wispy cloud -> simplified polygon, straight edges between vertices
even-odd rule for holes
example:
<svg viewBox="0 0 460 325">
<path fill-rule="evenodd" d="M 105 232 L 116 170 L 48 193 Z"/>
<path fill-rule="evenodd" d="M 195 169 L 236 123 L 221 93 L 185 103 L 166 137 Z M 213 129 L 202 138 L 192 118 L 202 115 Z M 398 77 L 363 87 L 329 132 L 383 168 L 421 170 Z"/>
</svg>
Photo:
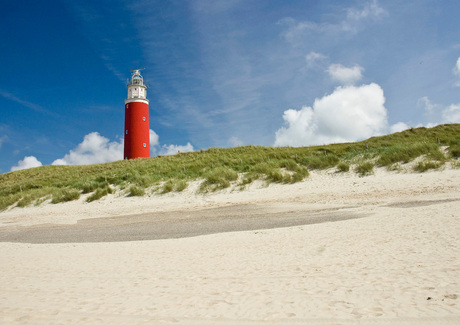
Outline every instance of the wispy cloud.
<svg viewBox="0 0 460 325">
<path fill-rule="evenodd" d="M 126 75 L 122 73 L 118 70 L 113 62 L 113 60 L 107 55 L 101 54 L 100 57 L 107 69 L 113 73 L 120 81 L 125 82 L 126 82 Z"/>
<path fill-rule="evenodd" d="M 307 67 L 312 67 L 318 65 L 318 63 L 324 61 L 327 57 L 324 55 L 320 53 L 314 52 L 316 51 L 312 51 L 306 55 L 305 58 L 307 65 Z"/>
<path fill-rule="evenodd" d="M 0 137 L 0 150 L 4 142 L 6 142 L 8 140 L 8 136 L 6 135 L 4 135 Z"/>
<path fill-rule="evenodd" d="M 460 103 L 455 104 L 451 104 L 447 106 L 432 102 L 427 96 L 421 97 L 418 102 L 424 109 L 424 113 L 426 117 L 429 121 L 429 126 L 446 123 L 460 123 Z"/>
<path fill-rule="evenodd" d="M 278 62 L 268 62 L 268 58 L 273 56 L 274 51 L 264 51 L 265 43 L 254 45 L 254 41 L 243 26 L 239 25 L 239 18 L 232 14 L 234 8 L 245 6 L 245 2 L 237 1 L 195 2 L 189 4 L 186 13 L 181 12 L 184 6 L 175 9 L 177 15 L 184 14 L 181 21 L 175 22 L 176 16 L 158 17 L 158 12 L 145 1 L 141 5 L 133 4 L 130 8 L 136 23 L 143 54 L 149 65 L 158 68 L 145 72 L 153 75 L 152 88 L 158 101 L 165 107 L 160 111 L 159 122 L 166 126 L 178 126 L 188 134 L 192 142 L 213 142 L 220 145 L 225 145 L 228 139 L 234 132 L 243 137 L 239 132 L 249 132 L 245 122 L 252 119 L 264 124 L 268 116 L 262 113 L 266 108 L 262 108 L 265 87 L 269 87 L 279 82 L 283 78 L 273 66 Z M 188 43 L 174 43 L 182 37 L 188 37 Z M 165 47 L 175 49 L 167 55 L 161 51 Z M 162 34 L 174 33 L 175 38 L 162 38 Z M 163 31 L 162 25 L 171 25 L 171 30 Z"/>
<path fill-rule="evenodd" d="M 368 24 L 376 22 L 388 15 L 387 11 L 379 5 L 377 1 L 373 0 L 364 4 L 364 6 L 360 8 L 350 8 L 346 10 L 345 14 L 339 14 L 339 18 L 334 21 L 317 22 L 309 21 L 298 21 L 290 17 L 286 17 L 280 20 L 279 24 L 286 27 L 282 35 L 289 42 L 293 44 L 300 42 L 302 42 L 305 35 L 310 33 L 331 34 L 343 33 L 356 34 Z"/>
<path fill-rule="evenodd" d="M 346 18 L 342 21 L 341 26 L 341 30 L 344 31 L 357 32 L 361 28 L 362 28 L 364 23 L 369 22 L 373 22 L 378 21 L 384 17 L 388 15 L 388 13 L 386 10 L 379 6 L 377 0 L 373 0 L 365 4 L 363 8 L 349 8 L 347 11 Z"/>
<path fill-rule="evenodd" d="M 45 109 L 39 105 L 22 99 L 16 96 L 10 92 L 0 89 L 0 96 L 17 103 L 23 106 L 33 110 L 37 112 L 42 113 L 49 115 L 56 115 L 46 109 Z"/>
</svg>

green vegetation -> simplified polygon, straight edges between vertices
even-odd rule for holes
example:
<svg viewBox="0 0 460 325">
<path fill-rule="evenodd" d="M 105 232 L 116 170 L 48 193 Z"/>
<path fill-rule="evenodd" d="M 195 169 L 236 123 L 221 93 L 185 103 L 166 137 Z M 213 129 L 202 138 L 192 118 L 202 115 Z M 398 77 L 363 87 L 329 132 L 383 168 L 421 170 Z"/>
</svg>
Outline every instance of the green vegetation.
<svg viewBox="0 0 460 325">
<path fill-rule="evenodd" d="M 86 201 L 91 202 L 111 193 L 113 188 L 121 190 L 120 195 L 143 196 L 148 188 L 157 188 L 160 194 L 183 191 L 191 181 L 197 180 L 201 181 L 200 191 L 204 192 L 220 190 L 234 185 L 243 188 L 256 180 L 261 180 L 267 183 L 295 183 L 307 178 L 310 170 L 335 168 L 340 172 L 348 172 L 352 169 L 361 175 L 372 174 L 374 167 L 384 167 L 393 170 L 404 164 L 417 159 L 421 160 L 412 168 L 418 172 L 440 167 L 451 158 L 452 166 L 459 166 L 458 160 L 460 156 L 460 124 L 451 124 L 429 128 L 418 128 L 380 137 L 374 137 L 361 142 L 297 148 L 252 146 L 224 149 L 215 148 L 170 156 L 162 156 L 146 159 L 124 160 L 111 163 L 80 166 L 46 166 L 2 174 L 0 174 L 0 211 L 12 206 L 24 207 L 33 204 L 39 205 L 49 198 L 53 204 L 77 199 L 82 195 L 88 194 Z"/>
<path fill-rule="evenodd" d="M 460 158 L 460 144 L 458 144 L 450 146 L 449 151 L 450 155 L 454 158 Z"/>
<path fill-rule="evenodd" d="M 208 170 L 204 174 L 205 181 L 202 184 L 200 190 L 205 191 L 211 190 L 213 191 L 226 188 L 230 186 L 230 182 L 238 179 L 238 175 L 237 171 L 229 167 L 225 166 L 222 166 Z"/>
<path fill-rule="evenodd" d="M 142 187 L 134 185 L 131 185 L 129 189 L 129 196 L 143 196 L 145 193 L 145 189 Z"/>
<path fill-rule="evenodd" d="M 438 162 L 432 161 L 420 161 L 414 166 L 414 170 L 418 172 L 424 172 L 430 169 L 437 169 L 442 165 Z"/>
<path fill-rule="evenodd" d="M 349 164 L 348 164 L 344 162 L 340 162 L 337 166 L 338 171 L 341 172 L 348 172 L 350 168 Z"/>
<path fill-rule="evenodd" d="M 360 164 L 356 167 L 356 172 L 362 176 L 364 176 L 369 175 L 373 173 L 374 163 L 367 161 Z"/>
<path fill-rule="evenodd" d="M 98 200 L 104 196 L 109 195 L 107 194 L 112 194 L 113 192 L 112 188 L 109 186 L 107 185 L 103 188 L 97 188 L 95 192 L 89 196 L 86 200 L 86 202 L 91 202 L 97 200 Z M 83 190 L 84 192 L 84 189 Z"/>
<path fill-rule="evenodd" d="M 430 158 L 441 161 L 445 160 L 444 156 L 440 150 L 438 145 L 434 143 L 410 143 L 406 144 L 401 144 L 389 147 L 382 149 L 377 162 L 380 166 L 389 166 L 395 163 L 402 162 L 407 163 L 418 157 L 422 155 L 426 155 Z"/>
<path fill-rule="evenodd" d="M 70 188 L 61 188 L 53 193 L 51 203 L 55 204 L 57 203 L 66 202 L 78 199 L 80 196 L 80 192 L 78 189 Z"/>
</svg>

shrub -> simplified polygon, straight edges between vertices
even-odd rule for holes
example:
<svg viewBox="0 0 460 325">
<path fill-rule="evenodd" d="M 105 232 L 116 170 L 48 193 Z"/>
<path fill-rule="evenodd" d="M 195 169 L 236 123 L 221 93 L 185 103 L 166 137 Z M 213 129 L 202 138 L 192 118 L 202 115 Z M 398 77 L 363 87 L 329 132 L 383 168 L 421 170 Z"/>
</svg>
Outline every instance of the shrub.
<svg viewBox="0 0 460 325">
<path fill-rule="evenodd" d="M 340 162 L 337 166 L 338 171 L 341 172 L 348 172 L 350 168 L 349 164 L 348 164 L 344 162 Z"/>
<path fill-rule="evenodd" d="M 333 167 L 339 162 L 339 158 L 335 155 L 333 154 L 323 155 L 325 154 L 321 155 L 314 155 L 305 157 L 301 160 L 301 164 L 311 169 L 325 169 Z"/>
<path fill-rule="evenodd" d="M 443 152 L 442 153 L 440 149 L 439 151 L 439 147 L 432 147 L 430 151 L 428 152 L 427 156 L 433 160 L 435 160 L 441 162 L 445 162 L 446 158 Z"/>
<path fill-rule="evenodd" d="M 21 196 L 21 194 L 19 193 L 14 193 L 16 194 L 11 194 L 4 196 L 0 196 L 0 211 L 5 209 L 12 205 L 20 200 Z"/>
<path fill-rule="evenodd" d="M 255 175 L 247 174 L 242 178 L 240 185 L 239 183 L 239 185 L 244 188 L 245 185 L 250 184 L 256 179 L 254 176 Z"/>
<path fill-rule="evenodd" d="M 290 159 L 284 159 L 286 160 L 281 160 L 279 163 L 279 167 L 284 168 L 290 171 L 295 171 L 299 169 L 299 166 L 294 160 Z"/>
<path fill-rule="evenodd" d="M 103 181 L 97 181 L 95 182 L 91 182 L 82 184 L 80 187 L 82 190 L 82 194 L 85 194 L 90 193 L 98 189 L 103 189 L 107 187 L 107 183 Z"/>
<path fill-rule="evenodd" d="M 437 169 L 442 165 L 438 162 L 431 161 L 427 161 L 425 162 L 418 162 L 413 168 L 415 171 L 420 172 L 424 172 L 430 169 Z"/>
<path fill-rule="evenodd" d="M 48 195 L 44 197 L 42 197 L 40 198 L 35 201 L 34 206 L 39 206 L 51 197 Z"/>
<path fill-rule="evenodd" d="M 273 182 L 278 182 L 276 183 L 283 182 L 285 178 L 282 173 L 279 169 L 270 171 L 268 175 L 267 176 L 267 180 Z M 286 182 L 290 182 L 290 176 L 288 173 L 288 181 Z"/>
<path fill-rule="evenodd" d="M 292 178 L 291 183 L 295 183 L 301 181 L 305 178 L 309 176 L 309 172 L 308 169 L 302 166 L 298 166 L 297 170 L 292 174 Z"/>
<path fill-rule="evenodd" d="M 182 180 L 178 181 L 175 185 L 174 191 L 175 190 L 177 192 L 181 192 L 187 188 L 188 184 L 185 180 Z"/>
<path fill-rule="evenodd" d="M 173 191 L 174 187 L 174 185 L 172 181 L 170 180 L 166 182 L 165 182 L 162 187 L 161 192 L 161 194 L 165 194 Z"/>
<path fill-rule="evenodd" d="M 17 203 L 17 207 L 24 207 L 30 204 L 34 199 L 35 198 L 31 195 L 26 195 Z"/>
<path fill-rule="evenodd" d="M 55 204 L 63 202 L 66 202 L 78 199 L 80 196 L 80 191 L 79 191 L 75 189 L 64 188 L 56 191 L 52 194 L 52 198 L 51 203 Z"/>
<path fill-rule="evenodd" d="M 366 162 L 359 164 L 356 168 L 356 172 L 362 176 L 364 176 L 369 175 L 373 173 L 374 164 L 370 162 Z"/>
<path fill-rule="evenodd" d="M 277 167 L 272 164 L 270 164 L 266 162 L 262 162 L 254 165 L 250 170 L 251 173 L 253 174 L 264 175 L 268 175 L 274 171 Z"/>
<path fill-rule="evenodd" d="M 418 157 L 425 154 L 430 156 L 433 159 L 441 161 L 445 159 L 444 155 L 440 152 L 439 148 L 436 144 L 422 143 L 413 143 L 411 144 L 401 145 L 399 144 L 390 146 L 384 149 L 381 153 L 379 158 L 376 163 L 382 166 L 389 166 L 399 162 L 407 163 Z"/>
<path fill-rule="evenodd" d="M 453 145 L 449 147 L 449 151 L 450 155 L 454 158 L 460 158 L 460 145 Z"/>
<path fill-rule="evenodd" d="M 141 196 L 145 195 L 145 191 L 144 188 L 135 185 L 131 185 L 129 189 L 129 196 Z"/>
<path fill-rule="evenodd" d="M 307 169 L 305 167 L 305 170 L 303 171 L 294 172 L 292 175 L 291 182 L 292 183 L 300 182 L 301 181 L 305 178 L 309 176 L 309 173 Z"/>
<path fill-rule="evenodd" d="M 206 189 L 207 186 L 211 186 L 213 190 L 226 188 L 230 186 L 230 181 L 234 181 L 238 179 L 238 173 L 235 171 L 227 167 L 218 167 L 208 172 L 206 176 L 205 181 L 202 185 L 202 190 Z"/>
<path fill-rule="evenodd" d="M 107 186 L 103 189 L 99 188 L 91 195 L 86 199 L 87 202 L 91 202 L 99 199 L 109 194 L 113 193 L 113 191 L 110 186 Z"/>
</svg>

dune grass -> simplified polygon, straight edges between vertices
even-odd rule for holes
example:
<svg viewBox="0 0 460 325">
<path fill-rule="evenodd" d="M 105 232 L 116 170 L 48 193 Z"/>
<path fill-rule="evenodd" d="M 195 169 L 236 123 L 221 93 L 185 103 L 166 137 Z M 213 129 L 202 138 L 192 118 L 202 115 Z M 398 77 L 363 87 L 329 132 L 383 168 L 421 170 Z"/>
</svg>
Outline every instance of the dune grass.
<svg viewBox="0 0 460 325">
<path fill-rule="evenodd" d="M 201 192 L 215 191 L 227 188 L 232 184 L 243 187 L 258 179 L 270 183 L 295 183 L 307 178 L 311 170 L 335 168 L 340 172 L 348 172 L 352 170 L 362 175 L 371 175 L 375 166 L 392 169 L 396 165 L 408 163 L 422 156 L 422 161 L 414 167 L 414 171 L 419 172 L 441 167 L 449 158 L 453 161 L 453 165 L 457 165 L 460 154 L 460 124 L 450 124 L 429 128 L 417 128 L 384 136 L 376 137 L 360 142 L 296 148 L 290 147 L 273 147 L 249 146 L 225 149 L 215 148 L 170 156 L 159 156 L 146 159 L 124 160 L 103 164 L 75 166 L 46 166 L 0 174 L 0 211 L 12 206 L 23 207 L 34 203 L 39 204 L 49 197 L 53 204 L 77 199 L 83 194 L 91 194 L 85 199 L 89 202 L 105 197 L 115 187 L 132 196 L 145 196 L 146 189 L 157 186 L 160 194 L 183 191 L 190 181 L 201 180 Z M 445 147 L 447 155 L 440 151 L 441 147 Z"/>
<path fill-rule="evenodd" d="M 367 176 L 368 175 L 373 174 L 374 165 L 375 164 L 369 161 L 366 161 L 356 166 L 356 171 L 359 175 L 363 176 Z"/>
</svg>

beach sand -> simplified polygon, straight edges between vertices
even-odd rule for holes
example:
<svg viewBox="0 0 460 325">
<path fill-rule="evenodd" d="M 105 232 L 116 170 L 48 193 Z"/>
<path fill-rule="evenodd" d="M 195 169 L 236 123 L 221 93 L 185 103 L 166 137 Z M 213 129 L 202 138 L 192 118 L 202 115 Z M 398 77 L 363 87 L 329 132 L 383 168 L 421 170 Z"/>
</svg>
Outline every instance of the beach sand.
<svg viewBox="0 0 460 325">
<path fill-rule="evenodd" d="M 11 209 L 0 214 L 0 324 L 460 324 L 460 169 L 448 169 L 417 174 L 390 172 L 378 168 L 373 176 L 359 177 L 353 173 L 337 174 L 332 171 L 316 172 L 303 182 L 291 185 L 272 184 L 267 187 L 257 182 L 244 191 L 230 190 L 206 194 L 196 194 L 197 183 L 182 192 L 136 198 L 109 196 L 97 202 L 84 203 L 84 198 L 70 203 Z"/>
</svg>

